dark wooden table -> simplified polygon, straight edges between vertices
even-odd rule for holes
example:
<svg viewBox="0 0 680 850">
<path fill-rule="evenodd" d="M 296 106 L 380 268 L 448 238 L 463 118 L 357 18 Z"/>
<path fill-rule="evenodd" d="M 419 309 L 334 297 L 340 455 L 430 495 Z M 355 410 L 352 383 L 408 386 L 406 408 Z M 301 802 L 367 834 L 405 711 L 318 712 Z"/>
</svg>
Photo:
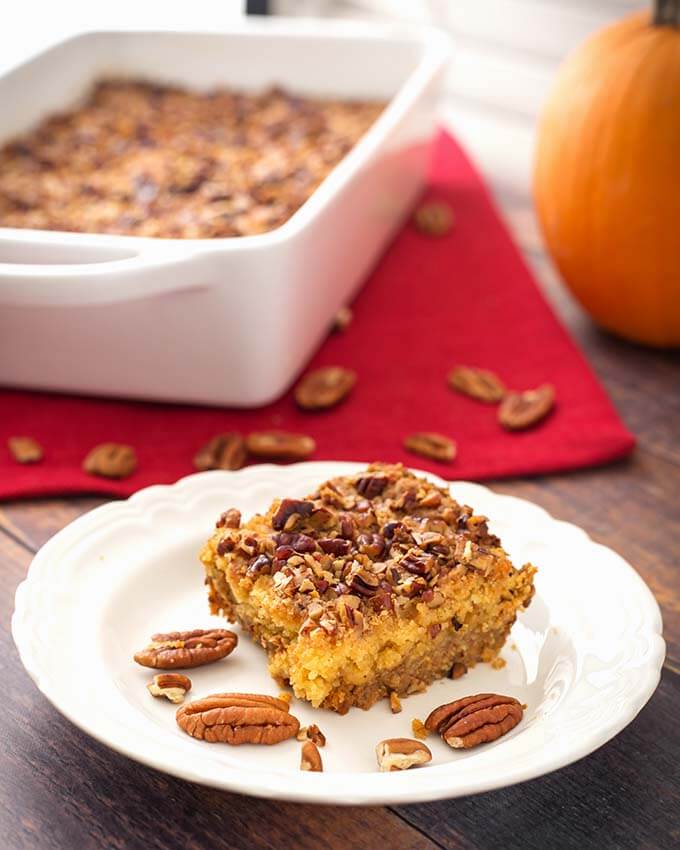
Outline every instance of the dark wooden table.
<svg viewBox="0 0 680 850">
<path fill-rule="evenodd" d="M 680 356 L 628 346 L 595 330 L 560 289 L 537 240 L 527 200 L 511 196 L 501 199 L 510 223 L 550 297 L 604 383 L 627 424 L 640 440 L 635 456 L 623 463 L 579 473 L 494 483 L 494 489 L 532 499 L 558 517 L 581 525 L 597 540 L 617 550 L 637 568 L 653 590 L 663 610 L 668 655 L 659 688 L 635 721 L 615 739 L 577 764 L 519 786 L 469 798 L 414 806 L 378 808 L 315 807 L 253 799 L 192 785 L 134 763 L 96 743 L 65 720 L 39 693 L 21 666 L 9 632 L 14 592 L 39 546 L 71 520 L 103 501 L 92 497 L 15 502 L 0 506 L 2 708 L 0 764 L 0 846 L 9 850 L 87 850 L 91 848 L 187 849 L 322 848 L 513 848 L 544 850 L 548 848 L 648 848 L 658 850 L 680 845 L 680 526 Z"/>
</svg>

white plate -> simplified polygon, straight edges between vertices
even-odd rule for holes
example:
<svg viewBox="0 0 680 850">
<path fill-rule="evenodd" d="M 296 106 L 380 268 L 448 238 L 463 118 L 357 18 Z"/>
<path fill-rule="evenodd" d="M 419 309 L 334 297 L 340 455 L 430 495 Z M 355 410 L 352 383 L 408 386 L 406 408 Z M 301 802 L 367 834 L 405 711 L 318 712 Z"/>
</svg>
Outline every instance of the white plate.
<svg viewBox="0 0 680 850">
<path fill-rule="evenodd" d="M 360 465 L 343 463 L 309 463 L 283 467 L 262 465 L 235 472 L 210 472 L 188 477 L 174 485 L 149 487 L 125 501 L 104 505 L 72 523 L 41 548 L 17 594 L 12 630 L 23 663 L 40 689 L 62 713 L 95 738 L 134 759 L 187 780 L 254 795 L 301 801 L 341 804 L 411 803 L 484 791 L 536 777 L 581 758 L 612 738 L 634 718 L 656 688 L 665 649 L 658 606 L 642 579 L 618 554 L 592 541 L 580 528 L 551 518 L 544 510 L 523 500 L 497 494 L 479 485 L 461 482 L 450 485 L 454 497 L 491 517 L 491 524 L 517 564 L 530 560 L 539 566 L 536 595 L 529 609 L 520 615 L 502 654 L 508 665 L 499 671 L 481 664 L 461 679 L 436 682 L 425 693 L 404 699 L 402 714 L 392 716 L 385 700 L 366 712 L 353 708 L 344 718 L 293 699 L 292 711 L 304 725 L 315 721 L 327 736 L 323 775 L 299 771 L 300 744 L 294 740 L 272 747 L 210 745 L 188 737 L 174 724 L 175 707 L 165 700 L 151 698 L 145 687 L 152 673 L 132 662 L 132 653 L 145 645 L 152 632 L 211 626 L 223 622 L 209 615 L 197 553 L 222 509 L 236 505 L 247 515 L 264 508 L 277 495 L 303 495 L 329 476 L 354 472 Z M 374 745 L 385 737 L 410 736 L 411 718 L 423 718 L 436 705 L 465 695 L 489 691 L 515 696 L 528 705 L 523 722 L 499 741 L 465 752 L 453 751 L 437 738 L 427 739 L 434 755 L 431 766 L 399 773 L 377 773 Z M 232 657 L 190 672 L 194 698 L 218 691 L 280 692 L 267 673 L 265 654 L 244 635 Z"/>
</svg>

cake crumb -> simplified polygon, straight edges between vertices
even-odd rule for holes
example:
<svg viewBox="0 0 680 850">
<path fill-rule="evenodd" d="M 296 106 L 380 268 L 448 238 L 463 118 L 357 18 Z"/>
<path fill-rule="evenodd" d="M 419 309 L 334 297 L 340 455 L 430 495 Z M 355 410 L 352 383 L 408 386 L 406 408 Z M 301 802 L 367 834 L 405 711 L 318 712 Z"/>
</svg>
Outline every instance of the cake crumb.
<svg viewBox="0 0 680 850">
<path fill-rule="evenodd" d="M 504 668 L 506 665 L 506 660 L 500 657 L 496 657 L 491 663 L 491 668 L 498 670 Z"/>
<path fill-rule="evenodd" d="M 288 692 L 283 692 L 283 691 L 279 693 L 279 697 L 278 698 L 282 701 L 290 705 L 292 699 L 292 695 Z"/>
<path fill-rule="evenodd" d="M 429 736 L 429 732 L 422 721 L 418 718 L 414 718 L 411 723 L 412 730 L 413 734 L 417 739 L 424 740 Z"/>
<path fill-rule="evenodd" d="M 402 711 L 402 707 L 400 699 L 398 695 L 395 691 L 391 691 L 389 695 L 390 709 L 393 714 L 397 714 Z"/>
</svg>

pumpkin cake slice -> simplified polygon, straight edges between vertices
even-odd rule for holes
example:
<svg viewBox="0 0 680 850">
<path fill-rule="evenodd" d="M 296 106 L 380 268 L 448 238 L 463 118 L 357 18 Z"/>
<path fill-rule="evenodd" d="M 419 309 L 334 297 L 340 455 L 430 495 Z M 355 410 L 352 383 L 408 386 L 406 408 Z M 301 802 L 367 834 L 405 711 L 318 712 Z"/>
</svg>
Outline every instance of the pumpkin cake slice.
<svg viewBox="0 0 680 850">
<path fill-rule="evenodd" d="M 392 692 L 402 696 L 424 690 L 434 680 L 481 661 L 493 661 L 502 647 L 519 610 L 532 600 L 535 569 L 530 563 L 516 570 L 495 536 L 489 533 L 486 518 L 457 503 L 445 490 L 397 465 L 373 464 L 357 475 L 333 478 L 304 499 L 277 498 L 264 515 L 258 514 L 242 525 L 237 509 L 225 511 L 200 556 L 206 572 L 211 612 L 239 622 L 268 652 L 270 673 L 282 684 L 290 685 L 297 697 L 344 714 L 352 705 L 366 709 Z"/>
</svg>

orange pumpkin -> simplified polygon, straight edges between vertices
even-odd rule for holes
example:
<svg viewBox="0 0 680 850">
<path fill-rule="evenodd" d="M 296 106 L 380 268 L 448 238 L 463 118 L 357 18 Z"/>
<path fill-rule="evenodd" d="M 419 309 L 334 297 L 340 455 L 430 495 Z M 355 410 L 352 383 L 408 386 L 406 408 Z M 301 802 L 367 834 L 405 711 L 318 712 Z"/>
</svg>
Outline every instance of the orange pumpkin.
<svg viewBox="0 0 680 850">
<path fill-rule="evenodd" d="M 534 191 L 538 214 L 547 245 L 564 280 L 587 311 L 603 327 L 630 340 L 656 346 L 680 346 L 680 0 L 657 0 L 654 14 L 636 13 L 594 35 L 575 51 L 561 67 L 540 123 L 535 162 Z"/>
</svg>

